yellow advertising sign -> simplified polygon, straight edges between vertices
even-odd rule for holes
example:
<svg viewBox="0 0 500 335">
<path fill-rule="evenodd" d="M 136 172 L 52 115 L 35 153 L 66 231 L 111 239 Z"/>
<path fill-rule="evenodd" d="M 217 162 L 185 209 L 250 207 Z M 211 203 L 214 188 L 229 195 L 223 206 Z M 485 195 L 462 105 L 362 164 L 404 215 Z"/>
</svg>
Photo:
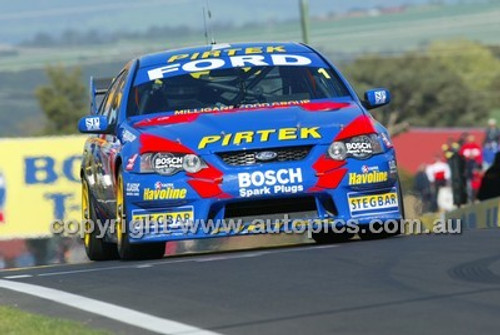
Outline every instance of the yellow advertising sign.
<svg viewBox="0 0 500 335">
<path fill-rule="evenodd" d="M 81 193 L 79 172 L 85 136 L 63 136 L 61 137 L 26 138 L 0 139 L 0 240 L 15 238 L 50 236 L 50 226 L 54 220 L 80 220 L 80 209 Z"/>
</svg>

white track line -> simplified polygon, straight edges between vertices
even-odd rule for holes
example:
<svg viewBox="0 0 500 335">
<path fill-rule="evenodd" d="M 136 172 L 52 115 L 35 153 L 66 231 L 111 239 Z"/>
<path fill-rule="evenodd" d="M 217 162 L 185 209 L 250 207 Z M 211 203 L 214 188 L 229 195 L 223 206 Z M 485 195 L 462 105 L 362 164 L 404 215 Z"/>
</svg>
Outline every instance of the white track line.
<svg viewBox="0 0 500 335">
<path fill-rule="evenodd" d="M 206 330 L 171 320 L 158 317 L 113 304 L 62 291 L 41 286 L 0 279 L 0 287 L 45 299 L 105 317 L 143 329 L 161 334 L 184 335 L 221 335 L 218 333 Z"/>
<path fill-rule="evenodd" d="M 148 268 L 156 266 L 166 265 L 179 263 L 206 262 L 230 260 L 256 257 L 275 254 L 313 251 L 319 249 L 337 248 L 340 245 L 317 245 L 319 246 L 302 247 L 280 248 L 268 250 L 252 251 L 241 250 L 244 252 L 227 253 L 211 255 L 210 254 L 200 255 L 193 255 L 193 257 L 186 257 L 175 259 L 168 259 L 168 257 L 163 260 L 141 264 L 142 263 L 134 263 L 127 265 L 118 265 L 114 266 L 89 268 L 74 270 L 47 272 L 18 275 L 26 277 L 3 276 L 4 279 L 13 279 L 35 277 L 43 277 L 78 274 L 126 269 L 139 269 Z M 49 268 L 54 270 L 54 267 Z"/>
<path fill-rule="evenodd" d="M 15 279 L 30 278 L 34 276 L 27 274 L 23 275 L 18 275 L 6 276 L 2 278 L 9 279 Z"/>
</svg>

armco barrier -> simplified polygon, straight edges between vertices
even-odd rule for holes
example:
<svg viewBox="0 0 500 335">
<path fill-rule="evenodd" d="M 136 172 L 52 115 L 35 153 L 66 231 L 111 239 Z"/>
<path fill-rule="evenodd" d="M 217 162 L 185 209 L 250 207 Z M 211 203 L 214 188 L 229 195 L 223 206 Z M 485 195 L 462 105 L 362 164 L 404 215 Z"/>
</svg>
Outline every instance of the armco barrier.
<svg viewBox="0 0 500 335">
<path fill-rule="evenodd" d="M 446 213 L 444 218 L 447 220 L 461 220 L 462 229 L 479 229 L 500 227 L 499 213 L 500 197 L 488 200 L 471 204 L 465 206 Z"/>
</svg>

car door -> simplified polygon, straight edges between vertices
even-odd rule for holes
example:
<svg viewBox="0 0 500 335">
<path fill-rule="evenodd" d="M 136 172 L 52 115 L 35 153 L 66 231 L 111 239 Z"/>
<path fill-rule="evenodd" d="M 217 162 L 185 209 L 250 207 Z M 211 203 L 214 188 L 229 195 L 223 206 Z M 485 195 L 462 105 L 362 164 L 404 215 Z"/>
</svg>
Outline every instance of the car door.
<svg viewBox="0 0 500 335">
<path fill-rule="evenodd" d="M 109 134 L 100 134 L 95 137 L 92 156 L 93 162 L 93 169 L 95 184 L 93 191 L 99 208 L 103 211 L 101 217 L 111 218 L 114 217 L 116 201 L 115 202 L 116 185 L 114 169 L 115 159 L 121 148 L 121 144 L 116 133 L 118 115 L 122 101 L 123 91 L 126 81 L 128 73 L 128 69 L 124 69 L 118 76 L 112 84 L 100 107 L 98 114 L 106 116 L 111 130 Z"/>
</svg>

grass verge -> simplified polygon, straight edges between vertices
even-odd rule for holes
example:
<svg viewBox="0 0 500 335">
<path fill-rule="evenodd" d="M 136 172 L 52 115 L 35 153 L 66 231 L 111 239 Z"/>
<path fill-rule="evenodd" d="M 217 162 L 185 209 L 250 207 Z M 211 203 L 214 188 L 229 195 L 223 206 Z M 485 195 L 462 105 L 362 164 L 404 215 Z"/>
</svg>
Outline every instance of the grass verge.
<svg viewBox="0 0 500 335">
<path fill-rule="evenodd" d="M 0 306 L 0 334 L 5 335 L 64 335 L 68 334 L 77 335 L 104 335 L 109 333 L 105 331 L 92 329 L 83 324 L 78 322 L 38 315 L 26 312 L 12 307 Z"/>
</svg>

